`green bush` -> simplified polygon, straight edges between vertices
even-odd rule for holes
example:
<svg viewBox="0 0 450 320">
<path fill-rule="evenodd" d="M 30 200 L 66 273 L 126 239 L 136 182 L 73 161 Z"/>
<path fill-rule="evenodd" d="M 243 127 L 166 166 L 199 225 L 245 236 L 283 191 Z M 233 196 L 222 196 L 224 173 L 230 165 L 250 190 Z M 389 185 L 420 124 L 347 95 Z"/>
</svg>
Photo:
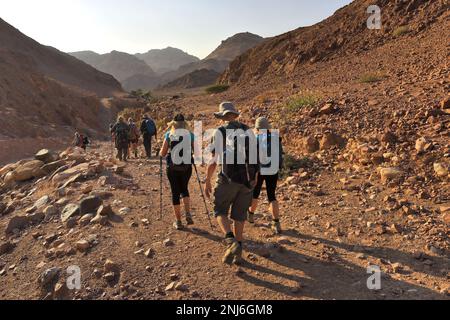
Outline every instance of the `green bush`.
<svg viewBox="0 0 450 320">
<path fill-rule="evenodd" d="M 399 37 L 403 35 L 408 33 L 410 31 L 408 26 L 401 26 L 397 28 L 393 31 L 393 36 L 395 37 Z"/>
<path fill-rule="evenodd" d="M 314 106 L 318 103 L 320 99 L 316 96 L 312 94 L 304 94 L 306 95 L 297 96 L 289 100 L 287 104 L 284 107 L 284 109 L 290 112 L 296 112 L 305 107 L 309 107 Z"/>
<path fill-rule="evenodd" d="M 384 76 L 378 73 L 368 73 L 361 76 L 361 78 L 359 80 L 360 83 L 374 83 L 379 82 L 383 80 Z"/>
<path fill-rule="evenodd" d="M 206 92 L 210 94 L 214 94 L 221 93 L 226 91 L 231 87 L 228 85 L 214 85 L 207 88 L 206 87 Z"/>
<path fill-rule="evenodd" d="M 283 158 L 283 166 L 280 171 L 280 177 L 283 179 L 291 175 L 291 172 L 297 171 L 302 168 L 310 168 L 313 164 L 312 160 L 308 157 L 298 158 L 288 154 L 285 154 Z"/>
</svg>

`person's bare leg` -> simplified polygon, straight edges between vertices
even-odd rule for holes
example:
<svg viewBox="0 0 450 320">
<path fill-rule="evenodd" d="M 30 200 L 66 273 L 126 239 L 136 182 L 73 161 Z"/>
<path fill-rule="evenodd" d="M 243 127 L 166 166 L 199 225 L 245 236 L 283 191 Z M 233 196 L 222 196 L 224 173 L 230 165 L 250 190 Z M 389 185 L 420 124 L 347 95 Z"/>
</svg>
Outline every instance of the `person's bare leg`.
<svg viewBox="0 0 450 320">
<path fill-rule="evenodd" d="M 181 221 L 181 206 L 179 205 L 174 205 L 174 214 L 176 217 L 177 221 Z"/>
<path fill-rule="evenodd" d="M 258 199 L 253 199 L 252 202 L 252 204 L 250 208 L 250 212 L 252 213 L 256 213 L 257 207 L 258 209 L 259 201 Z"/>
<path fill-rule="evenodd" d="M 234 221 L 234 231 L 235 237 L 238 242 L 242 242 L 243 240 L 243 235 L 245 224 L 245 222 L 242 222 Z"/>
<path fill-rule="evenodd" d="M 184 199 L 183 197 L 183 202 L 185 211 L 186 213 L 190 213 L 191 209 L 190 199 L 189 197 L 185 197 Z"/>
<path fill-rule="evenodd" d="M 270 203 L 270 208 L 272 215 L 273 219 L 275 220 L 279 220 L 280 218 L 279 204 L 278 201 L 273 201 L 275 202 Z"/>
<path fill-rule="evenodd" d="M 219 216 L 217 217 L 217 221 L 219 225 L 219 226 L 225 235 L 233 231 L 231 231 L 231 224 L 229 218 L 226 216 Z"/>
</svg>

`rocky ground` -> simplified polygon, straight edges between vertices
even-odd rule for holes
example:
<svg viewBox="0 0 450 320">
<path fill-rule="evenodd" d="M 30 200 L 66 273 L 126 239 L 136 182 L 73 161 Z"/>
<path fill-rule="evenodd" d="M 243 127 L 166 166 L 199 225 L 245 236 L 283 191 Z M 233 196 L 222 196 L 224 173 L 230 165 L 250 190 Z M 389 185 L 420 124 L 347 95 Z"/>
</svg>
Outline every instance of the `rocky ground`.
<svg viewBox="0 0 450 320">
<path fill-rule="evenodd" d="M 173 231 L 168 182 L 164 178 L 163 219 L 159 221 L 159 160 L 132 159 L 127 165 L 112 160 L 110 145 L 97 145 L 86 154 L 78 150 L 69 150 L 58 156 L 50 152 L 40 152 L 33 161 L 23 161 L 0 170 L 4 182 L 0 206 L 0 263 L 0 299 L 449 299 L 449 244 L 448 239 L 449 207 L 446 201 L 435 201 L 424 195 L 431 190 L 418 193 L 408 191 L 412 183 L 408 181 L 398 182 L 396 173 L 370 173 L 354 170 L 351 166 L 337 165 L 326 152 L 320 152 L 309 160 L 301 162 L 283 181 L 280 189 L 285 233 L 281 236 L 273 236 L 270 230 L 266 203 L 262 206 L 257 217 L 257 225 L 247 227 L 248 240 L 245 244 L 245 264 L 231 267 L 222 265 L 220 259 L 224 249 L 221 232 L 210 228 L 196 180 L 191 180 L 196 225 L 181 232 Z M 382 290 L 373 291 L 367 289 L 368 265 L 378 265 L 382 271 Z M 77 265 L 81 271 L 81 290 L 70 291 L 64 284 L 70 275 L 66 269 Z M 449 186 L 443 180 L 441 193 Z"/>
</svg>

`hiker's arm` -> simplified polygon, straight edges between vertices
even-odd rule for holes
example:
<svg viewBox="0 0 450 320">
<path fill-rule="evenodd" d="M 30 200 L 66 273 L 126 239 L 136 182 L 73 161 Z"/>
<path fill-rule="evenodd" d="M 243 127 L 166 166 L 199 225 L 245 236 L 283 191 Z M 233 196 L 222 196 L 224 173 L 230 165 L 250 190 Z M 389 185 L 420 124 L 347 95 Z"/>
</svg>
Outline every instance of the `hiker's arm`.
<svg viewBox="0 0 450 320">
<path fill-rule="evenodd" d="M 207 167 L 207 174 L 205 182 L 205 193 L 208 198 L 210 198 L 212 193 L 212 184 L 211 180 L 214 174 L 217 167 L 217 163 L 215 155 L 211 160 Z"/>
<path fill-rule="evenodd" d="M 169 144 L 167 140 L 164 140 L 164 142 L 162 148 L 160 152 L 160 156 L 162 157 L 166 157 L 168 153 L 169 148 Z"/>
</svg>

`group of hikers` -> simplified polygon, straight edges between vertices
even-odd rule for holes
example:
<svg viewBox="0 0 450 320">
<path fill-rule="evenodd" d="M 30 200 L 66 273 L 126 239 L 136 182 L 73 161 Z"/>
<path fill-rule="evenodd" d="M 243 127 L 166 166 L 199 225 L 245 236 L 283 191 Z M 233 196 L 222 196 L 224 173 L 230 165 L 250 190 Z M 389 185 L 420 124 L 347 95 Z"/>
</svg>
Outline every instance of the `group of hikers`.
<svg viewBox="0 0 450 320">
<path fill-rule="evenodd" d="M 144 148 L 145 146 L 146 157 L 150 159 L 152 156 L 152 139 L 154 136 L 157 140 L 157 128 L 155 123 L 148 115 L 144 115 L 139 129 L 131 117 L 127 123 L 123 117 L 119 117 L 116 123 L 110 125 L 110 131 L 113 144 L 114 143 L 117 150 L 117 158 L 121 161 L 128 161 L 130 154 L 134 154 L 135 158 L 138 158 L 138 151 L 140 136 L 142 135 Z"/>
<path fill-rule="evenodd" d="M 275 234 L 281 234 L 280 212 L 276 194 L 277 184 L 282 163 L 283 150 L 278 132 L 272 129 L 268 120 L 264 117 L 257 119 L 254 130 L 239 121 L 240 113 L 231 102 L 225 102 L 220 105 L 220 111 L 214 114 L 222 123 L 211 140 L 211 158 L 206 162 L 207 172 L 202 193 L 209 199 L 213 198 L 214 214 L 220 229 L 224 232 L 227 248 L 222 262 L 228 264 L 239 264 L 242 258 L 245 222 L 254 223 L 262 188 L 265 182 L 272 218 L 271 228 Z M 184 211 L 184 217 L 187 225 L 194 225 L 191 207 L 189 185 L 194 169 L 200 182 L 196 165 L 194 159 L 195 153 L 194 142 L 196 138 L 190 129 L 188 123 L 182 114 L 177 114 L 168 126 L 159 155 L 162 164 L 162 159 L 166 159 L 167 167 L 166 173 L 171 186 L 173 210 L 176 220 L 173 227 L 178 231 L 184 228 L 182 218 L 182 204 Z M 258 146 L 257 150 L 264 150 L 268 161 L 261 163 L 259 152 L 256 162 L 249 162 L 250 138 L 254 138 Z M 147 136 L 147 151 L 151 150 L 151 137 L 156 134 L 156 129 L 149 132 L 147 122 L 150 118 L 145 117 L 140 131 Z M 245 136 L 243 149 L 238 146 L 239 134 L 243 133 L 255 136 Z M 120 120 L 113 128 L 117 133 L 117 127 L 122 126 L 129 131 L 131 126 Z M 116 145 L 126 151 L 127 143 L 121 145 L 116 135 Z M 243 162 L 237 161 L 239 151 L 245 153 Z M 214 188 L 212 183 L 216 170 L 220 169 L 217 177 L 217 181 Z M 278 150 L 272 149 L 275 144 Z M 277 164 L 273 171 L 273 163 Z M 179 148 L 182 143 L 184 148 Z"/>
</svg>

